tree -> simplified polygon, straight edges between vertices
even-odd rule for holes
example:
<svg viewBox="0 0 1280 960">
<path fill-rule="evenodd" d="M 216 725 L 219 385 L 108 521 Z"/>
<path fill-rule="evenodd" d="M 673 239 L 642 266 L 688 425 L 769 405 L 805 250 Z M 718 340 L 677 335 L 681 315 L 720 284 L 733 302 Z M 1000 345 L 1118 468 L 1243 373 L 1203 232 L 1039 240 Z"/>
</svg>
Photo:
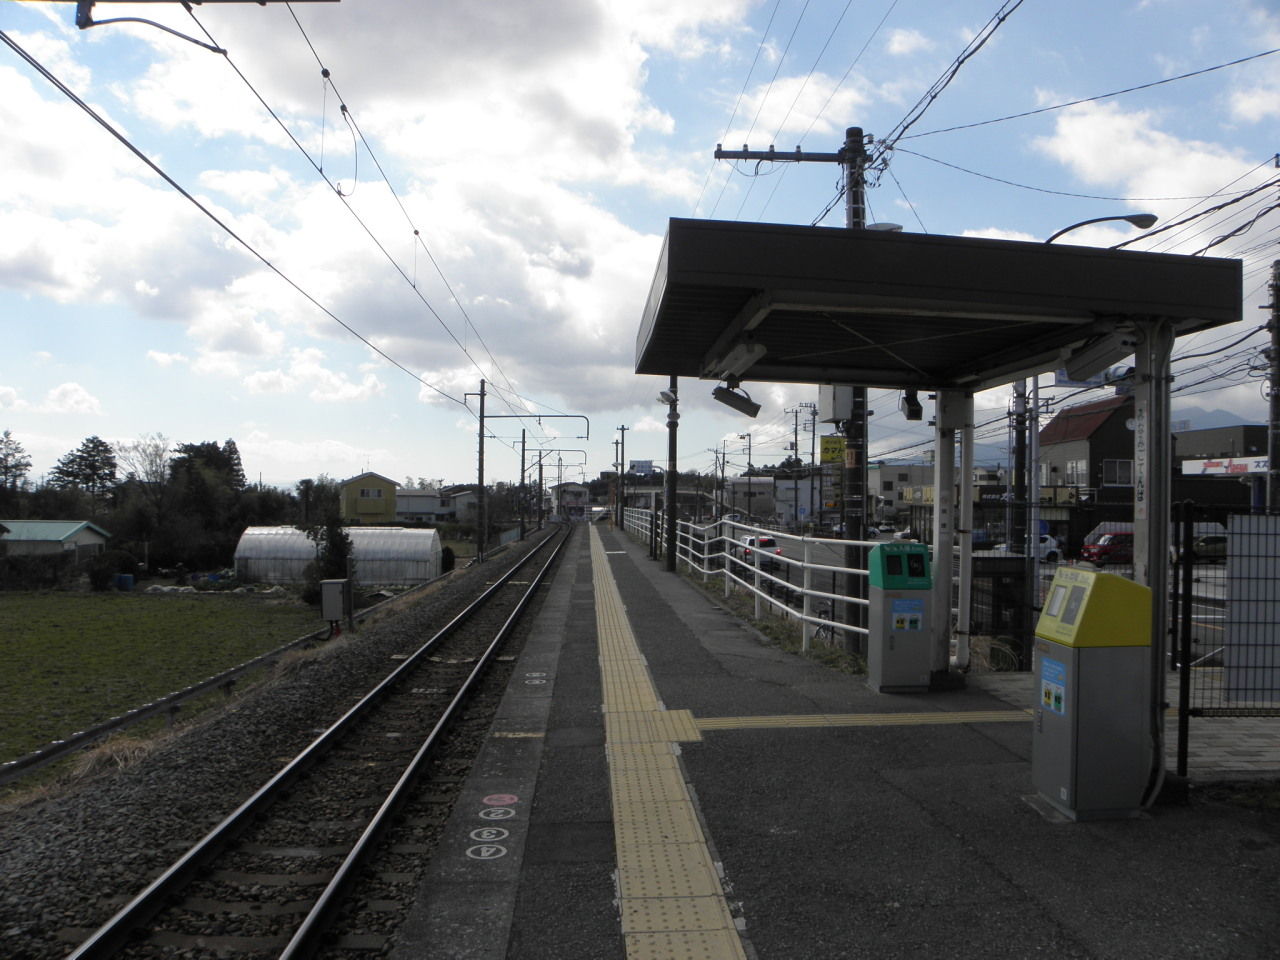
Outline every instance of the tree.
<svg viewBox="0 0 1280 960">
<path fill-rule="evenodd" d="M 295 487 L 299 505 L 299 524 L 301 528 L 307 528 L 324 522 L 330 517 L 338 517 L 340 513 L 340 501 L 341 495 L 339 482 L 321 473 L 317 478 L 300 480 Z"/>
<path fill-rule="evenodd" d="M 151 488 L 160 488 L 169 478 L 169 469 L 170 459 L 169 440 L 162 434 L 157 433 L 142 436 L 137 440 L 119 444 L 116 449 L 117 464 L 125 470 L 126 479 L 132 479 Z"/>
<path fill-rule="evenodd" d="M 50 485 L 61 488 L 75 487 L 83 491 L 95 500 L 101 499 L 114 487 L 116 480 L 117 461 L 111 445 L 95 435 L 85 439 L 77 449 L 69 452 L 60 459 L 50 474 Z"/>
<path fill-rule="evenodd" d="M 11 493 L 15 493 L 24 487 L 32 462 L 21 443 L 12 437 L 10 430 L 6 429 L 0 437 L 0 488 Z"/>
<path fill-rule="evenodd" d="M 223 453 L 227 462 L 227 469 L 230 485 L 233 490 L 242 491 L 246 488 L 247 483 L 240 455 L 235 440 L 229 438 L 223 446 Z"/>
</svg>

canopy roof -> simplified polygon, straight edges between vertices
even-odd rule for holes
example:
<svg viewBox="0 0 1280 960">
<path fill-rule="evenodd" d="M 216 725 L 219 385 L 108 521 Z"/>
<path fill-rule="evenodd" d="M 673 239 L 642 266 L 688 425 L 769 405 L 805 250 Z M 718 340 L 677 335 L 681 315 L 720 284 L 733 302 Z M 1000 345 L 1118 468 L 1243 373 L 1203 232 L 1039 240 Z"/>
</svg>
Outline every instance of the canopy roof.
<svg viewBox="0 0 1280 960">
<path fill-rule="evenodd" d="M 1166 318 L 1178 335 L 1241 320 L 1241 266 L 1240 261 L 1076 246 L 862 230 L 680 219 L 672 218 L 638 333 L 635 369 L 640 374 L 784 382 L 861 384 L 866 386 L 982 389 L 1061 366 L 1066 354 L 1137 319 Z"/>
</svg>

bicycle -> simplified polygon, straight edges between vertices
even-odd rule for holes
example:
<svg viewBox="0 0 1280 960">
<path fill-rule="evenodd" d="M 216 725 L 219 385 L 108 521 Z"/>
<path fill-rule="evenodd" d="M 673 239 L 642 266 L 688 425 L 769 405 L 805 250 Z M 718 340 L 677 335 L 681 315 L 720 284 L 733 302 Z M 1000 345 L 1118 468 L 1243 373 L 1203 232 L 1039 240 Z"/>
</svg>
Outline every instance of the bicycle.
<svg viewBox="0 0 1280 960">
<path fill-rule="evenodd" d="M 834 630 L 831 625 L 832 621 L 830 605 L 822 605 L 815 612 L 817 617 L 825 622 L 815 628 L 811 638 L 813 643 L 821 643 L 827 646 L 831 645 L 834 639 Z"/>
</svg>

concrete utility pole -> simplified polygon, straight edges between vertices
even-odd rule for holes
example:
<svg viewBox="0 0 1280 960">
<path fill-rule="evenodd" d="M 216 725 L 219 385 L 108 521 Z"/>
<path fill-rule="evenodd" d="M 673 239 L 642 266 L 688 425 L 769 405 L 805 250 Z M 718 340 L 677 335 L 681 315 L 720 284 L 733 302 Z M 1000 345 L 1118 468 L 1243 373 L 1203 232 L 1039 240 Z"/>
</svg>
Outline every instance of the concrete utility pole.
<svg viewBox="0 0 1280 960">
<path fill-rule="evenodd" d="M 484 549 L 486 541 L 487 523 L 485 487 L 485 414 L 486 382 L 481 379 L 479 393 L 466 393 L 463 397 L 475 396 L 479 397 L 478 462 L 477 519 L 476 544 L 478 561 L 484 561 Z"/>
<path fill-rule="evenodd" d="M 1269 363 L 1269 408 L 1267 510 L 1270 515 L 1280 514 L 1280 259 L 1272 264 L 1271 295 L 1271 318 L 1268 325 L 1271 336 Z"/>
<path fill-rule="evenodd" d="M 753 503 L 752 476 L 752 436 L 749 432 L 737 435 L 739 439 L 745 439 L 747 442 L 747 468 L 746 473 L 747 481 L 747 491 L 746 495 L 747 507 L 746 512 L 748 519 L 752 519 L 753 515 L 752 511 Z"/>
<path fill-rule="evenodd" d="M 846 228 L 863 229 L 866 225 L 865 167 L 867 160 L 864 131 L 859 127 L 849 127 L 841 150 L 834 153 L 807 152 L 797 147 L 794 152 L 779 152 L 772 147 L 766 151 L 751 151 L 745 146 L 739 151 L 726 151 L 718 144 L 714 155 L 715 159 L 734 159 L 776 162 L 815 162 L 838 163 L 844 168 Z M 843 422 L 846 441 L 846 456 L 843 511 L 844 535 L 846 539 L 863 539 L 869 499 L 867 495 L 867 460 L 866 453 L 867 423 L 866 388 L 854 385 L 853 390 L 852 416 Z"/>
<path fill-rule="evenodd" d="M 620 432 L 618 472 L 618 492 L 617 523 L 619 528 L 625 529 L 625 471 L 626 467 L 625 454 L 625 433 L 629 427 L 621 425 L 617 428 Z"/>
<path fill-rule="evenodd" d="M 677 503 L 678 499 L 677 434 L 680 416 L 678 408 L 677 376 L 671 375 L 669 383 L 669 391 L 670 397 L 667 421 L 668 433 L 668 457 L 665 477 L 666 521 L 666 534 L 665 571 L 672 572 L 676 571 L 677 549 Z"/>
</svg>

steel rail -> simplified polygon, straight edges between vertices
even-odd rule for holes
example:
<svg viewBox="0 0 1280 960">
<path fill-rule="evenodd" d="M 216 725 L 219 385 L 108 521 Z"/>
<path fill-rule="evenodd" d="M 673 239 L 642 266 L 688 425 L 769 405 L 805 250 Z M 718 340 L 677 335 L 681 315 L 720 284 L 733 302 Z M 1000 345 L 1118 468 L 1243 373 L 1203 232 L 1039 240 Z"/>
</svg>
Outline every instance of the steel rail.
<svg viewBox="0 0 1280 960">
<path fill-rule="evenodd" d="M 533 560 L 552 540 L 547 538 L 502 576 L 419 648 L 222 821 L 77 947 L 65 960 L 103 960 L 112 956 L 131 936 L 133 931 L 161 911 L 169 897 L 193 878 L 200 868 L 222 850 L 259 814 L 268 808 L 283 790 L 293 784 L 371 708 L 382 700 L 401 677 L 476 612 L 517 573 Z"/>
<path fill-rule="evenodd" d="M 320 947 L 323 934 L 362 865 L 374 850 L 381 836 L 407 798 L 413 784 L 460 707 L 469 698 L 484 672 L 502 646 L 559 556 L 568 538 L 566 534 L 530 583 L 526 591 L 417 751 L 414 757 L 347 856 L 279 956 L 279 960 L 300 960 L 314 956 Z"/>
</svg>

